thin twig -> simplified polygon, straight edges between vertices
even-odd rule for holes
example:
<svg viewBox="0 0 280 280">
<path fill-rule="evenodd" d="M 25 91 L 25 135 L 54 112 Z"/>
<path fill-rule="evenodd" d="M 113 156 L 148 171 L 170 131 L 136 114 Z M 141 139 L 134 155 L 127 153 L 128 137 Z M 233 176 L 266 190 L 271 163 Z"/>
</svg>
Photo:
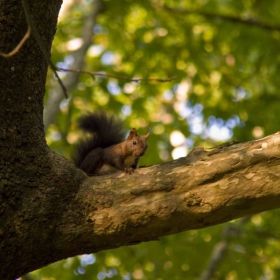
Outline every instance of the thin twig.
<svg viewBox="0 0 280 280">
<path fill-rule="evenodd" d="M 0 56 L 4 57 L 5 58 L 11 57 L 12 56 L 16 54 L 22 47 L 30 36 L 31 34 L 31 28 L 28 24 L 28 28 L 24 36 L 18 44 L 12 51 L 8 53 L 4 53 L 0 52 Z"/>
<path fill-rule="evenodd" d="M 57 67 L 53 64 L 51 60 L 49 60 L 49 64 L 54 73 L 54 74 L 58 81 L 61 87 L 64 94 L 65 98 L 68 98 L 67 90 L 59 76 L 57 72 Z"/>
<path fill-rule="evenodd" d="M 85 71 L 77 69 L 68 69 L 59 67 L 55 67 L 57 71 L 70 72 L 84 74 L 90 75 L 94 80 L 96 76 L 109 77 L 123 80 L 136 82 L 145 81 L 164 82 L 168 82 L 173 80 L 177 78 L 176 76 L 171 78 L 167 78 L 163 79 L 159 78 L 132 78 L 121 76 L 114 75 L 105 73 L 95 72 Z"/>
</svg>

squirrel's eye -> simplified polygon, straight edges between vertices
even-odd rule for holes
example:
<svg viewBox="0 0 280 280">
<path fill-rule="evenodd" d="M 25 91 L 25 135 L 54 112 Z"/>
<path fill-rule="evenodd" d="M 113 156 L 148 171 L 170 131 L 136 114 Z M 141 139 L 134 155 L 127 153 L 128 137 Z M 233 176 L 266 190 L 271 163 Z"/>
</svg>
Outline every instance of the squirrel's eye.
<svg viewBox="0 0 280 280">
<path fill-rule="evenodd" d="M 133 145 L 136 145 L 138 143 L 135 141 L 133 141 Z"/>
</svg>

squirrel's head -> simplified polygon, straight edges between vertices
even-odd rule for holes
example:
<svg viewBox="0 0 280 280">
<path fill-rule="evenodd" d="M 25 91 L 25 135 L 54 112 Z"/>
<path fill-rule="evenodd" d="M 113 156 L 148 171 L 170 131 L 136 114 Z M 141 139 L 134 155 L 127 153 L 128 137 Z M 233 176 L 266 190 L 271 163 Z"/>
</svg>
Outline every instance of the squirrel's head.
<svg viewBox="0 0 280 280">
<path fill-rule="evenodd" d="M 127 140 L 127 148 L 133 157 L 138 157 L 136 158 L 143 156 L 148 146 L 147 145 L 147 139 L 148 139 L 150 134 L 149 133 L 143 136 L 137 134 L 137 132 L 135 128 L 133 128 L 130 132 L 126 140 Z"/>
</svg>

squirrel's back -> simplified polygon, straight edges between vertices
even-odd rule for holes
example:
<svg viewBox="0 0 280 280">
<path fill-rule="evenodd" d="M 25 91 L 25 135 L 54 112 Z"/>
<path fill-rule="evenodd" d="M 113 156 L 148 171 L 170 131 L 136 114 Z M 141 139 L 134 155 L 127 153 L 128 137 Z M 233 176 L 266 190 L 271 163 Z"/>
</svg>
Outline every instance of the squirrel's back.
<svg viewBox="0 0 280 280">
<path fill-rule="evenodd" d="M 73 156 L 73 161 L 78 168 L 87 155 L 94 149 L 99 147 L 103 149 L 123 141 L 125 137 L 125 132 L 122 123 L 114 117 L 114 115 L 109 114 L 102 111 L 98 111 L 100 112 L 88 113 L 82 116 L 78 120 L 78 128 L 86 132 L 90 133 L 90 136 L 85 139 L 79 141 L 75 148 L 75 152 Z"/>
</svg>

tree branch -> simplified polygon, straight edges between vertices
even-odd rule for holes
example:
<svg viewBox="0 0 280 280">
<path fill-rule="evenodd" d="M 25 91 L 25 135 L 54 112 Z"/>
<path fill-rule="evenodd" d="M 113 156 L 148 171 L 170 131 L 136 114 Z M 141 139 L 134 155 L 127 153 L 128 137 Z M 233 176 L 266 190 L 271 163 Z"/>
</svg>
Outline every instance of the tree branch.
<svg viewBox="0 0 280 280">
<path fill-rule="evenodd" d="M 94 80 L 96 76 L 109 77 L 118 79 L 123 80 L 134 82 L 148 81 L 159 82 L 168 82 L 173 80 L 177 78 L 175 75 L 175 77 L 167 78 L 131 78 L 122 76 L 114 75 L 106 73 L 96 72 L 85 71 L 77 69 L 69 69 L 58 67 L 56 67 L 56 70 L 66 72 L 76 73 L 85 74 L 91 76 Z"/>
<path fill-rule="evenodd" d="M 200 149 L 196 149 L 187 157 L 172 162 L 138 170 L 137 175 L 133 176 L 126 176 L 122 173 L 112 176 L 102 176 L 98 178 L 91 178 L 88 182 L 92 187 L 80 194 L 85 202 L 89 199 L 89 193 L 93 194 L 93 197 L 103 197 L 94 207 L 94 212 L 88 213 L 87 217 L 91 220 L 94 231 L 94 236 L 100 241 L 98 237 L 104 235 L 112 237 L 120 243 L 116 246 L 126 245 L 140 241 L 156 239 L 161 236 L 175 233 L 186 230 L 202 228 L 271 209 L 280 207 L 280 179 L 279 175 L 280 165 L 280 134 L 278 133 L 260 140 L 254 141 L 222 148 L 217 148 L 215 152 L 206 152 Z M 109 245 L 108 240 L 94 245 L 97 250 L 110 248 L 114 244 Z M 90 240 L 94 240 L 92 235 Z"/>
<path fill-rule="evenodd" d="M 158 3 L 154 2 L 153 1 L 153 5 L 158 8 L 171 12 L 178 14 L 185 15 L 195 15 L 202 16 L 208 19 L 215 20 L 222 20 L 245 25 L 249 26 L 253 26 L 264 29 L 272 31 L 275 30 L 280 31 L 280 26 L 278 25 L 274 25 L 262 22 L 257 19 L 253 18 L 243 18 L 227 15 L 212 13 L 211 12 L 197 11 L 189 9 L 185 9 L 176 7 L 172 7 L 167 5 L 159 5 Z"/>
<path fill-rule="evenodd" d="M 242 225 L 248 221 L 248 217 L 244 217 L 246 218 L 241 219 L 239 223 L 236 225 L 228 225 L 224 227 L 223 233 L 222 240 L 215 245 L 213 251 L 212 255 L 211 255 L 209 263 L 207 267 L 202 273 L 199 278 L 199 280 L 208 280 L 213 279 L 214 275 L 218 268 L 221 262 L 225 259 L 226 253 L 228 249 L 230 240 L 233 237 L 240 236 L 241 232 L 239 228 L 241 224 Z"/>
</svg>

